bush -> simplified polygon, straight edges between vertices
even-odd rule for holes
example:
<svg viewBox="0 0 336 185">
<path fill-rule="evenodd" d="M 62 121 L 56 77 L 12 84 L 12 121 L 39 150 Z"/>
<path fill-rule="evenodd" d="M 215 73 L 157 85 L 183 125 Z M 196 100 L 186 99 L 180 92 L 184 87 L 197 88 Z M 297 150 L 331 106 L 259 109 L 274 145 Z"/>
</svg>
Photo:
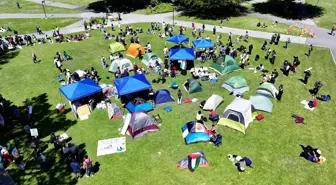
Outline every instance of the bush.
<svg viewBox="0 0 336 185">
<path fill-rule="evenodd" d="M 152 14 L 163 13 L 172 12 L 174 7 L 173 6 L 172 4 L 168 3 L 161 3 L 154 7 L 150 7 L 146 8 L 146 14 Z"/>
</svg>

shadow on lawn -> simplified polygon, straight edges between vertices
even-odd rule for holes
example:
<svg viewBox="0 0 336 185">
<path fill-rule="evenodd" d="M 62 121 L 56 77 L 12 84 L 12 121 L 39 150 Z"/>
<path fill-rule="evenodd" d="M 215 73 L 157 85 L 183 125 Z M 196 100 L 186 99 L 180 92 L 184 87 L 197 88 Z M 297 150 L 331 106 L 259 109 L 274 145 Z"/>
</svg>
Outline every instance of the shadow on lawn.
<svg viewBox="0 0 336 185">
<path fill-rule="evenodd" d="M 271 14 L 280 17 L 288 19 L 301 19 L 299 20 L 318 17 L 322 15 L 324 10 L 322 7 L 317 6 L 309 4 L 296 3 L 289 0 L 282 1 L 276 0 L 270 0 L 266 2 L 253 4 L 254 11 L 264 14 Z"/>
<path fill-rule="evenodd" d="M 205 10 L 201 8 L 197 9 L 197 8 L 192 9 L 188 9 L 186 8 L 182 11 L 182 15 L 185 16 L 190 16 L 202 19 L 213 19 L 215 20 L 228 18 L 233 17 L 237 17 L 245 15 L 249 12 L 247 8 L 238 4 L 234 5 L 233 5 L 225 7 L 219 7 L 218 9 L 214 8 L 210 10 Z"/>
<path fill-rule="evenodd" d="M 91 3 L 88 5 L 88 9 L 90 9 L 94 11 L 95 12 L 106 12 L 106 11 L 105 7 L 109 7 L 110 11 L 113 12 L 119 12 L 128 13 L 137 10 L 146 8 L 146 6 L 150 4 L 150 1 L 148 0 L 125 0 L 121 1 L 111 0 L 106 0 L 106 5 L 104 1 L 98 1 Z"/>
<path fill-rule="evenodd" d="M 1 56 L 0 57 L 0 65 L 3 65 L 9 63 L 10 60 L 16 57 L 19 53 L 19 51 L 15 50 L 17 51 L 12 51 L 8 52 Z"/>
<path fill-rule="evenodd" d="M 25 107 L 18 107 L 21 113 L 19 117 L 15 117 L 13 111 L 15 106 L 12 102 L 8 101 L 5 103 L 7 108 L 4 114 L 6 116 L 5 121 L 7 118 L 6 126 L 0 130 L 0 144 L 10 143 L 18 148 L 24 155 L 24 160 L 26 164 L 26 168 L 24 172 L 19 171 L 18 168 L 13 165 L 13 167 L 8 169 L 9 175 L 10 173 L 17 184 L 35 184 L 36 181 L 38 185 L 50 185 L 65 184 L 69 185 L 76 184 L 76 182 L 72 177 L 72 172 L 69 167 L 70 161 L 67 159 L 60 158 L 60 152 L 53 147 L 47 147 L 51 145 L 47 142 L 49 139 L 49 135 L 53 132 L 61 131 L 66 132 L 68 128 L 76 124 L 76 121 L 67 119 L 65 113 L 60 113 L 48 102 L 48 98 L 46 94 L 42 94 L 27 100 L 33 107 L 33 114 L 29 120 L 25 113 Z M 41 139 L 39 145 L 47 159 L 47 162 L 42 166 L 37 163 L 35 159 L 35 155 L 31 145 L 32 141 L 31 137 L 24 131 L 24 125 L 28 122 L 32 123 L 32 128 L 37 128 Z M 84 142 L 79 145 L 80 153 L 80 157 L 86 154 Z"/>
</svg>

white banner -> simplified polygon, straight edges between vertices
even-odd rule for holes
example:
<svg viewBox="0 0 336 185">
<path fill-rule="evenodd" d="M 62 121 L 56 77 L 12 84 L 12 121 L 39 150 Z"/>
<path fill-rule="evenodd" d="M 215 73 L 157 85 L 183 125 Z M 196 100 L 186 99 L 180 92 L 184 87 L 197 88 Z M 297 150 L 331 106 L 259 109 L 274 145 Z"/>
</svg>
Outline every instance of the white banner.
<svg viewBox="0 0 336 185">
<path fill-rule="evenodd" d="M 113 138 L 104 140 L 100 140 L 98 141 L 97 156 L 99 156 L 116 153 L 125 152 L 126 150 L 126 137 L 120 137 L 118 138 Z"/>
</svg>

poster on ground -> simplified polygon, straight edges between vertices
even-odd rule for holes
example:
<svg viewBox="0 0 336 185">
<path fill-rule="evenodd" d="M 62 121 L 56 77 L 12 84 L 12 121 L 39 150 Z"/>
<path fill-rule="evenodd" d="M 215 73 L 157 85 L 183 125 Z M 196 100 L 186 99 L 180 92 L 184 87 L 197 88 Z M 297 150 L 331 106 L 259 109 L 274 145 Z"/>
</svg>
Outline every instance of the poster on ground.
<svg viewBox="0 0 336 185">
<path fill-rule="evenodd" d="M 125 152 L 126 150 L 126 137 L 120 137 L 118 138 L 113 138 L 109 139 L 101 140 L 98 141 L 97 156 L 107 155 L 109 154 Z"/>
</svg>

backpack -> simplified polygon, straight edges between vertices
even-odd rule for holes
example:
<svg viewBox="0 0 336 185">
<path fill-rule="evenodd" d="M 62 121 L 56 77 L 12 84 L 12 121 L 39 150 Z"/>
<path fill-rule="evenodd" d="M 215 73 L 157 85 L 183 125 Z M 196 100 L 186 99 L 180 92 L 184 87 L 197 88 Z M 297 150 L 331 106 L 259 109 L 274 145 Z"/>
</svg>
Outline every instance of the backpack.
<svg viewBox="0 0 336 185">
<path fill-rule="evenodd" d="M 260 121 L 265 118 L 264 117 L 262 114 L 258 114 L 256 117 L 257 120 Z"/>
</svg>

